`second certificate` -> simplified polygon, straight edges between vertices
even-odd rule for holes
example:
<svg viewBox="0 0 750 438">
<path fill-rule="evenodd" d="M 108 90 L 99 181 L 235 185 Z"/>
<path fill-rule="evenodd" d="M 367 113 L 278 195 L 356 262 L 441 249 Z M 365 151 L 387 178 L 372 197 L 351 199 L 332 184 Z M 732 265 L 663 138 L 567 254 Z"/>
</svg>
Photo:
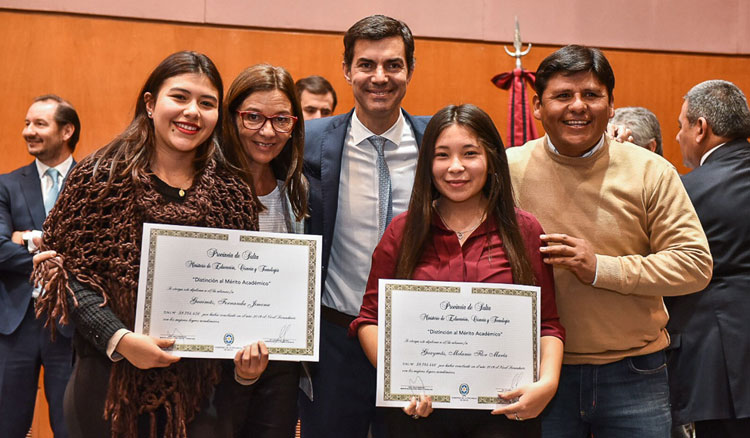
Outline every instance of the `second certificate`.
<svg viewBox="0 0 750 438">
<path fill-rule="evenodd" d="M 539 287 L 500 284 L 431 282 L 381 279 L 379 284 L 378 359 L 378 377 L 377 406 L 404 406 L 413 396 L 430 395 L 435 408 L 494 409 L 500 401 L 498 394 L 532 382 L 537 378 L 539 365 Z"/>
</svg>

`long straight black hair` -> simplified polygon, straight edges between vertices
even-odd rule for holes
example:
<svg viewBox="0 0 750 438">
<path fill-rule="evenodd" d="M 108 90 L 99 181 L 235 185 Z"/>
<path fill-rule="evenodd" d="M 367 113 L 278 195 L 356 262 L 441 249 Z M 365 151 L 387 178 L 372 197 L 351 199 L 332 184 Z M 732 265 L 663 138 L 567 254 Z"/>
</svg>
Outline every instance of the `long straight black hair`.
<svg viewBox="0 0 750 438">
<path fill-rule="evenodd" d="M 501 137 L 490 117 L 482 109 L 470 104 L 445 106 L 434 115 L 426 128 L 419 154 L 414 184 L 404 231 L 404 236 L 398 253 L 396 277 L 410 279 L 422 255 L 426 244 L 431 236 L 430 225 L 433 209 L 433 201 L 440 196 L 433 181 L 432 167 L 437 139 L 444 130 L 451 126 L 456 125 L 463 127 L 475 134 L 486 152 L 488 168 L 488 176 L 482 192 L 488 201 L 485 215 L 493 217 L 498 226 L 499 231 L 512 271 L 514 283 L 532 285 L 536 283 L 526 247 L 517 222 L 514 199 L 507 158 Z"/>
</svg>

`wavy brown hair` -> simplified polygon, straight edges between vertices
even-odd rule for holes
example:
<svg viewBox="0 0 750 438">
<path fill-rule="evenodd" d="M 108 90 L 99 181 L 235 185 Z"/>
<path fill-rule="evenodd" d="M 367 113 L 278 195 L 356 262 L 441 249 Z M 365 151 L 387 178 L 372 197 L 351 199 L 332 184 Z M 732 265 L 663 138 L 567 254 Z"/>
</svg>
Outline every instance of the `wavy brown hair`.
<svg viewBox="0 0 750 438">
<path fill-rule="evenodd" d="M 396 278 L 410 279 L 422 255 L 425 247 L 431 236 L 430 224 L 433 212 L 433 201 L 440 196 L 433 182 L 432 167 L 437 139 L 446 128 L 455 125 L 463 127 L 475 134 L 486 152 L 488 169 L 488 178 L 482 190 L 488 201 L 485 215 L 493 217 L 498 226 L 499 234 L 512 269 L 514 283 L 531 285 L 535 284 L 535 278 L 526 247 L 518 225 L 508 163 L 501 137 L 490 117 L 483 110 L 473 105 L 465 104 L 460 106 L 452 105 L 444 107 L 434 115 L 425 130 L 419 154 L 413 190 L 410 202 L 402 241 L 398 252 Z"/>
<path fill-rule="evenodd" d="M 289 139 L 279 155 L 272 160 L 270 164 L 276 178 L 284 181 L 284 188 L 291 203 L 294 214 L 298 221 L 307 216 L 307 181 L 303 174 L 304 127 L 303 112 L 297 96 L 294 80 L 285 68 L 266 64 L 257 64 L 246 69 L 240 73 L 230 86 L 224 104 L 224 110 L 227 115 L 223 120 L 221 145 L 227 163 L 238 171 L 241 177 L 253 190 L 253 194 L 258 205 L 262 207 L 255 192 L 253 180 L 250 170 L 250 156 L 246 153 L 241 141 L 237 125 L 237 110 L 244 100 L 254 92 L 278 90 L 288 98 L 292 106 L 292 113 L 297 119 Z"/>
<path fill-rule="evenodd" d="M 191 51 L 182 51 L 169 55 L 152 71 L 140 91 L 136 103 L 134 117 L 126 129 L 107 145 L 95 153 L 96 164 L 94 173 L 102 161 L 111 159 L 112 162 L 107 183 L 129 175 L 136 183 L 146 175 L 155 150 L 155 137 L 153 121 L 148 115 L 144 96 L 147 92 L 156 98 L 165 81 L 173 77 L 184 74 L 200 74 L 206 76 L 218 92 L 218 119 L 212 135 L 198 147 L 194 161 L 195 171 L 200 174 L 217 150 L 218 128 L 221 124 L 222 112 L 223 81 L 215 65 L 206 55 Z M 108 190 L 104 190 L 100 197 L 106 196 Z"/>
</svg>

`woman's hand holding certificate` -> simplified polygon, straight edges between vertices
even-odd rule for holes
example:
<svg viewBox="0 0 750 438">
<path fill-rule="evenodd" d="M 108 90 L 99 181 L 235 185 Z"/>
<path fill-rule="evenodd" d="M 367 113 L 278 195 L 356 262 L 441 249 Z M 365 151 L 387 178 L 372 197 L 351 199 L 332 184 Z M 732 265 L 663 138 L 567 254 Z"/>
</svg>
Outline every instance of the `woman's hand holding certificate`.
<svg viewBox="0 0 750 438">
<path fill-rule="evenodd" d="M 520 397 L 535 410 L 537 399 L 545 399 L 546 386 L 534 384 L 539 368 L 539 291 L 538 287 L 480 283 L 457 283 L 392 280 L 380 280 L 378 322 L 378 406 L 403 406 L 404 402 L 423 395 L 431 395 L 433 407 L 442 408 L 489 409 L 511 401 L 498 397 L 502 393 L 513 398 Z"/>
<path fill-rule="evenodd" d="M 136 331 L 160 339 L 176 339 L 170 352 L 181 357 L 233 358 L 242 347 L 261 340 L 267 345 L 271 360 L 298 360 L 317 361 L 320 288 L 320 236 L 280 234 L 151 224 L 144 224 L 144 230 L 136 321 Z"/>
</svg>

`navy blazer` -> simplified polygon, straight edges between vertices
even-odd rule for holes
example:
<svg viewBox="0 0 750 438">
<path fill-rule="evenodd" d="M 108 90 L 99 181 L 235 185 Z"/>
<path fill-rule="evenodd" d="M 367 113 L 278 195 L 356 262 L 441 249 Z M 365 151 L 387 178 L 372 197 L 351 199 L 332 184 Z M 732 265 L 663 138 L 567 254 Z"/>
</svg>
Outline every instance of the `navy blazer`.
<svg viewBox="0 0 750 438">
<path fill-rule="evenodd" d="M 305 126 L 304 172 L 309 184 L 309 196 L 308 205 L 310 213 L 310 218 L 306 220 L 305 231 L 309 234 L 323 235 L 321 284 L 325 284 L 329 259 L 337 212 L 341 162 L 343 149 L 353 113 L 352 109 L 349 113 L 336 116 L 306 121 Z M 403 111 L 406 120 L 413 130 L 418 147 L 421 145 L 423 133 L 431 117 L 425 116 L 412 116 Z"/>
<path fill-rule="evenodd" d="M 686 190 L 694 206 L 706 234 L 714 262 L 713 275 L 709 284 L 701 293 L 665 298 L 670 317 L 667 327 L 672 337 L 668 374 L 670 379 L 671 401 L 675 425 L 703 420 L 750 417 L 750 379 L 746 378 L 750 356 L 750 143 L 741 139 L 729 142 L 712 153 L 703 164 L 682 178 Z"/>
<path fill-rule="evenodd" d="M 39 175 L 35 162 L 7 174 L 0 175 L 0 335 L 8 335 L 15 331 L 25 316 L 32 296 L 33 287 L 29 281 L 33 266 L 32 256 L 25 247 L 12 242 L 11 238 L 13 231 L 30 230 L 42 230 L 45 217 L 45 213 Z M 61 333 L 67 336 L 72 335 L 72 328 L 61 326 Z"/>
</svg>

